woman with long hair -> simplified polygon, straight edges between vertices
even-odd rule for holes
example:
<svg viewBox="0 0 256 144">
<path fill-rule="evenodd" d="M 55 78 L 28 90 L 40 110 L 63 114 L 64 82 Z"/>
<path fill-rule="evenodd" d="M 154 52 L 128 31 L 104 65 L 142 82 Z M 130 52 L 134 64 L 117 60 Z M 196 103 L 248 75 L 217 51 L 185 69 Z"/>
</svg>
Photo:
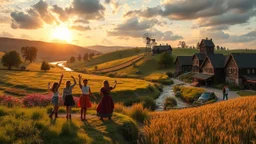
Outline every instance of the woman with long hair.
<svg viewBox="0 0 256 144">
<path fill-rule="evenodd" d="M 81 81 L 82 81 L 82 77 L 83 76 L 79 75 L 79 85 L 82 92 L 82 93 L 79 100 L 78 105 L 78 107 L 81 107 L 81 119 L 82 121 L 87 119 L 86 118 L 87 109 L 92 107 L 91 101 L 90 100 L 90 96 L 92 96 L 92 94 L 90 86 L 88 84 L 88 79 L 83 79 L 83 85 Z"/>
<path fill-rule="evenodd" d="M 115 89 L 116 87 L 117 81 L 115 80 L 114 84 L 111 88 L 108 81 L 106 80 L 103 82 L 103 86 L 100 91 L 100 96 L 101 94 L 102 98 L 97 108 L 97 116 L 99 116 L 101 121 L 102 120 L 104 119 L 102 118 L 109 118 L 110 121 L 111 119 L 114 108 L 114 103 L 111 96 L 110 95 L 111 90 Z"/>
<path fill-rule="evenodd" d="M 64 105 L 66 106 L 66 110 L 67 114 L 66 117 L 67 119 L 71 119 L 72 106 L 76 105 L 75 104 L 75 102 L 73 98 L 72 91 L 73 89 L 76 85 L 77 84 L 75 79 L 72 75 L 71 78 L 73 79 L 74 83 L 72 86 L 70 81 L 68 81 L 66 82 L 66 86 L 63 90 L 63 94 L 62 97 L 64 101 Z"/>
<path fill-rule="evenodd" d="M 50 115 L 49 116 L 51 119 L 54 113 L 55 114 L 55 118 L 58 118 L 58 114 L 59 102 L 59 88 L 62 82 L 63 77 L 64 75 L 62 74 L 60 78 L 60 79 L 59 83 L 56 82 L 55 81 L 51 87 L 51 83 L 49 81 L 48 86 L 48 90 L 52 92 L 53 94 L 52 99 L 52 103 L 54 107 L 54 108 Z"/>
</svg>

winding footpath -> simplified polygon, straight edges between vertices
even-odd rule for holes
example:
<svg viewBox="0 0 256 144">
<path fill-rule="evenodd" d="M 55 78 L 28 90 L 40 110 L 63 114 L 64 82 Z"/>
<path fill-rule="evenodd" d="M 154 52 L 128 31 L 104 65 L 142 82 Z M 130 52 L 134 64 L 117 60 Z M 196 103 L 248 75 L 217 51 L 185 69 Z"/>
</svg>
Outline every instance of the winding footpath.
<svg viewBox="0 0 256 144">
<path fill-rule="evenodd" d="M 174 85 L 183 84 L 186 86 L 190 86 L 190 84 L 188 83 L 186 83 L 177 79 L 172 79 L 174 83 L 174 84 L 170 86 L 164 86 L 163 91 L 159 97 L 160 98 L 156 99 L 156 103 L 157 107 L 156 111 L 163 111 L 164 107 L 164 102 L 165 98 L 169 97 L 173 97 L 177 101 L 177 105 L 176 108 L 183 108 L 190 107 L 191 105 L 183 101 L 179 98 L 175 97 L 175 95 L 172 89 Z M 214 92 L 215 94 L 218 98 L 218 103 L 220 100 L 221 102 L 223 97 L 222 93 L 222 90 L 217 89 L 213 88 L 205 87 L 200 87 L 207 91 Z M 229 99 L 232 99 L 240 97 L 237 93 L 237 91 L 230 91 L 229 94 Z"/>
</svg>

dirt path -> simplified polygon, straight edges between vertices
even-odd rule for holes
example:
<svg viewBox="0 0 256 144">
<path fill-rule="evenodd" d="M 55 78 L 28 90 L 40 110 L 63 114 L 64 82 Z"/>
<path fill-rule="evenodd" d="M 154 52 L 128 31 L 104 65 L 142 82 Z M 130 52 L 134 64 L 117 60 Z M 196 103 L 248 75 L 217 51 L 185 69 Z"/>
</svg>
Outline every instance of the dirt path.
<svg viewBox="0 0 256 144">
<path fill-rule="evenodd" d="M 206 91 L 210 91 L 215 93 L 218 98 L 218 101 L 222 101 L 223 99 L 223 97 L 222 90 L 217 89 L 213 88 L 207 87 L 202 86 L 201 88 L 205 89 Z M 237 91 L 230 91 L 228 97 L 230 99 L 232 99 L 240 97 L 237 93 Z M 191 85 L 189 84 L 184 82 L 177 79 L 172 79 L 174 82 L 174 86 L 175 84 L 179 84 L 183 83 L 187 86 Z"/>
</svg>

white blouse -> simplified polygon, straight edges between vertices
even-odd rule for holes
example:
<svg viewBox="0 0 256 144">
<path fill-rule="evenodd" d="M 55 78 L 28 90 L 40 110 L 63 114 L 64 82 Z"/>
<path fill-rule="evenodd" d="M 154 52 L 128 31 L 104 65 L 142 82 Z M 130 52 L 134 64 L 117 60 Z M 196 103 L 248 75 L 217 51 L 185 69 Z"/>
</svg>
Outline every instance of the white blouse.
<svg viewBox="0 0 256 144">
<path fill-rule="evenodd" d="M 53 97 L 58 97 L 59 96 L 59 92 L 58 91 L 53 93 Z"/>
<path fill-rule="evenodd" d="M 82 90 L 81 88 L 82 92 L 82 94 L 90 94 L 89 89 L 90 91 L 90 87 L 88 86 L 82 86 Z"/>
</svg>

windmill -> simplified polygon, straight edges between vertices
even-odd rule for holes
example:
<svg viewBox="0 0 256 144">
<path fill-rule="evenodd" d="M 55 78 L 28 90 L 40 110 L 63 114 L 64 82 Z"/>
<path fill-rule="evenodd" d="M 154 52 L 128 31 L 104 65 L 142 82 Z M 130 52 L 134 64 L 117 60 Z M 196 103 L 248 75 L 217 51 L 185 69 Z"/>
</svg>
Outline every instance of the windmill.
<svg viewBox="0 0 256 144">
<path fill-rule="evenodd" d="M 152 47 L 156 45 L 156 40 L 151 38 L 151 34 L 149 33 L 145 33 L 143 36 L 144 41 L 146 44 L 145 52 L 145 56 L 149 56 L 151 52 Z"/>
</svg>

